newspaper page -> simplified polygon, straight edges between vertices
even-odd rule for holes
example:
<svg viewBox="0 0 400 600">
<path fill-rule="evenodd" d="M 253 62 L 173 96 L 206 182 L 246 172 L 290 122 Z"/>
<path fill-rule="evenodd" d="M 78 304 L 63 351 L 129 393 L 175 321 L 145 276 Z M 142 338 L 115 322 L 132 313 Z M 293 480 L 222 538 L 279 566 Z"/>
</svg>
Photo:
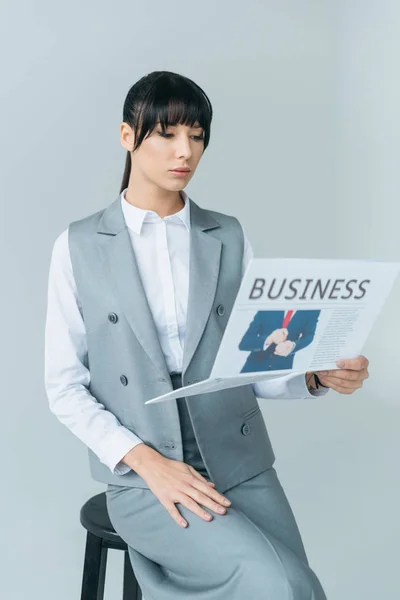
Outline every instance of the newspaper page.
<svg viewBox="0 0 400 600">
<path fill-rule="evenodd" d="M 265 377 L 280 374 L 332 369 L 337 369 L 336 360 L 356 357 L 362 353 L 362 349 L 376 319 L 393 286 L 400 269 L 400 263 L 365 260 L 301 259 L 271 259 L 255 258 L 248 266 L 229 318 L 211 373 L 210 378 L 227 378 L 252 373 L 264 373 Z"/>
<path fill-rule="evenodd" d="M 335 361 L 356 357 L 360 354 L 374 323 L 384 304 L 400 271 L 400 263 L 364 260 L 304 259 L 271 259 L 255 258 L 249 264 L 232 308 L 209 378 L 171 391 L 149 400 L 145 404 L 169 400 L 182 396 L 198 395 L 298 372 L 338 369 Z"/>
</svg>

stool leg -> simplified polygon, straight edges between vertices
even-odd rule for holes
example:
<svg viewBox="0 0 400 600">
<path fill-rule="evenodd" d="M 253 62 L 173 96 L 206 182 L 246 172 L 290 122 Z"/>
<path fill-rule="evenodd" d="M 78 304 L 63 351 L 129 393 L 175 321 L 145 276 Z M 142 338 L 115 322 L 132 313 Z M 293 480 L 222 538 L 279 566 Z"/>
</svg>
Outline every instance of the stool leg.
<svg viewBox="0 0 400 600">
<path fill-rule="evenodd" d="M 134 574 L 130 560 L 128 551 L 124 551 L 124 565 L 123 588 L 123 600 L 142 600 L 142 593 L 140 587 Z"/>
<path fill-rule="evenodd" d="M 108 550 L 107 546 L 102 545 L 101 554 L 101 560 L 99 574 L 98 587 L 98 591 L 97 600 L 104 600 L 104 593 L 105 583 L 106 569 Z"/>
<path fill-rule="evenodd" d="M 81 600 L 103 600 L 104 594 L 104 589 L 107 554 L 107 547 L 103 547 L 101 538 L 87 531 L 84 563 L 81 592 Z"/>
</svg>

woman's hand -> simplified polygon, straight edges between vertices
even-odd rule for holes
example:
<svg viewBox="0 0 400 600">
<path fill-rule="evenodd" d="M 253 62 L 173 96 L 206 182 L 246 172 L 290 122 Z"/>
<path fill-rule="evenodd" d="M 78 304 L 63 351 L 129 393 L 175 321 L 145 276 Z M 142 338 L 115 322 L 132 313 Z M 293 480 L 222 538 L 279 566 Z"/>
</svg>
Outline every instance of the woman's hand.
<svg viewBox="0 0 400 600">
<path fill-rule="evenodd" d="M 199 506 L 200 503 L 206 507 L 220 514 L 225 514 L 227 509 L 225 507 L 231 505 L 230 501 L 214 489 L 214 484 L 208 481 L 190 465 L 180 461 L 168 459 L 152 448 L 143 443 L 134 447 L 131 452 L 132 456 L 130 461 L 127 454 L 123 460 L 145 480 L 151 490 L 176 522 L 183 527 L 187 527 L 187 523 L 182 517 L 174 503 L 181 504 L 205 520 L 212 520 L 213 516 Z"/>
<path fill-rule="evenodd" d="M 364 355 L 360 355 L 353 359 L 342 360 L 337 362 L 339 369 L 326 371 L 316 371 L 317 374 L 322 384 L 342 394 L 351 394 L 363 386 L 363 381 L 369 377 L 369 369 L 368 371 L 369 361 Z"/>
</svg>

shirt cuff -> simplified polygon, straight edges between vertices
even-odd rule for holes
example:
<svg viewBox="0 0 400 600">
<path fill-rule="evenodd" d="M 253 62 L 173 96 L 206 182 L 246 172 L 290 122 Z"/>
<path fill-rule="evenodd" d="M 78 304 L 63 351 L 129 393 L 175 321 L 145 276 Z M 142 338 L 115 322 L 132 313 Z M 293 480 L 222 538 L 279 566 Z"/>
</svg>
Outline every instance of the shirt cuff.
<svg viewBox="0 0 400 600">
<path fill-rule="evenodd" d="M 274 377 L 274 378 L 258 381 L 252 384 L 253 390 L 256 396 L 260 398 L 273 399 L 302 399 L 311 398 L 317 396 L 324 396 L 329 390 L 329 388 L 320 390 L 313 394 L 309 392 L 305 378 L 305 373 L 288 373 L 290 374 Z"/>
<path fill-rule="evenodd" d="M 268 339 L 268 335 L 267 338 L 264 340 L 263 347 L 264 352 L 271 344 L 267 344 L 267 341 L 266 340 Z"/>
<path fill-rule="evenodd" d="M 291 393 L 298 394 L 298 397 L 302 399 L 306 398 L 310 398 L 319 396 L 323 396 L 327 394 L 330 388 L 319 388 L 312 392 L 309 391 L 306 381 L 305 372 L 294 377 L 288 381 L 288 387 L 291 389 Z"/>
<path fill-rule="evenodd" d="M 126 463 L 122 462 L 122 458 L 132 449 L 137 445 L 144 442 L 141 439 L 128 429 L 120 425 L 102 444 L 101 453 L 99 457 L 102 462 L 107 465 L 113 474 L 119 475 L 123 475 L 129 472 L 132 469 Z"/>
</svg>

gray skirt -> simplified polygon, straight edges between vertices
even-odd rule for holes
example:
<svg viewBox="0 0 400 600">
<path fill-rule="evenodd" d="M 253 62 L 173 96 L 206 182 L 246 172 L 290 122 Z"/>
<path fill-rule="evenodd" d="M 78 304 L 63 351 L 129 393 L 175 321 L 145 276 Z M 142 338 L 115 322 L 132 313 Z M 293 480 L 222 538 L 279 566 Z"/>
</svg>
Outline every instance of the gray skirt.
<svg viewBox="0 0 400 600">
<path fill-rule="evenodd" d="M 223 494 L 233 502 L 225 514 L 221 515 L 202 505 L 214 518 L 208 522 L 177 502 L 177 509 L 189 524 L 186 528 L 179 526 L 151 490 L 126 486 L 108 485 L 106 492 L 108 512 L 115 531 L 127 542 L 131 563 L 146 600 L 243 600 L 248 597 L 257 600 L 326 600 L 326 595 L 318 578 L 310 567 L 295 518 L 275 469 L 271 468 L 228 490 Z M 184 462 L 191 465 L 210 481 L 197 444 L 185 398 L 177 398 L 183 442 Z M 182 386 L 181 374 L 171 374 L 174 390 Z"/>
</svg>

